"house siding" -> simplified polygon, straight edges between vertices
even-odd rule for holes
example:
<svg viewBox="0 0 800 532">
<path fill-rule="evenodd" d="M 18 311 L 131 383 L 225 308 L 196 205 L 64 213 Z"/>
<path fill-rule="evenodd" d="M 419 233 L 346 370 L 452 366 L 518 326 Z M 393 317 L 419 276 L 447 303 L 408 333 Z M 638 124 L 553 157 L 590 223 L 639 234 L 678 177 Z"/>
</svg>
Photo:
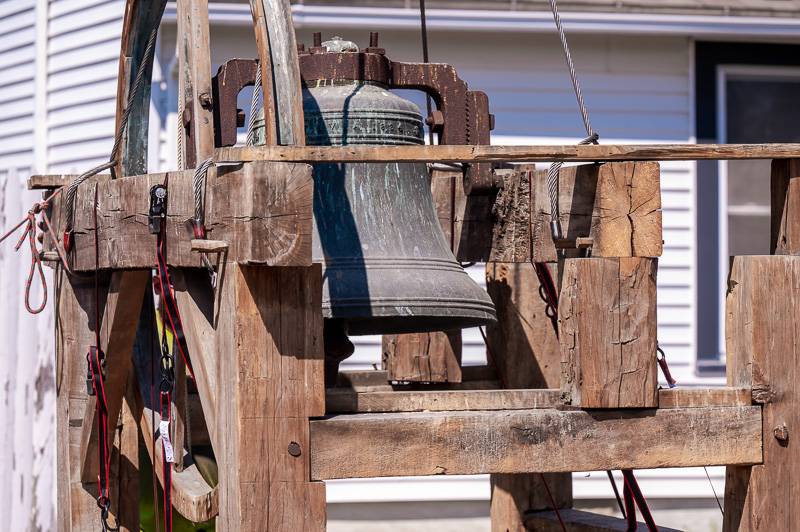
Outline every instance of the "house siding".
<svg viewBox="0 0 800 532">
<path fill-rule="evenodd" d="M 53 530 L 55 517 L 55 386 L 53 352 L 53 319 L 48 312 L 36 318 L 25 312 L 23 305 L 25 283 L 30 263 L 25 245 L 18 254 L 13 249 L 17 234 L 0 246 L 0 342 L 0 439 L 0 448 L 5 450 L 0 461 L 0 515 L 4 515 L 4 530 Z M 34 0 L 0 0 L 0 164 L 0 228 L 14 226 L 41 195 L 27 191 L 25 182 L 32 171 L 44 168 L 36 159 L 35 140 L 37 133 L 35 104 L 39 82 L 38 69 L 41 59 L 37 52 L 38 21 L 42 5 Z M 33 307 L 37 306 L 43 294 L 36 279 L 31 296 Z"/>
</svg>

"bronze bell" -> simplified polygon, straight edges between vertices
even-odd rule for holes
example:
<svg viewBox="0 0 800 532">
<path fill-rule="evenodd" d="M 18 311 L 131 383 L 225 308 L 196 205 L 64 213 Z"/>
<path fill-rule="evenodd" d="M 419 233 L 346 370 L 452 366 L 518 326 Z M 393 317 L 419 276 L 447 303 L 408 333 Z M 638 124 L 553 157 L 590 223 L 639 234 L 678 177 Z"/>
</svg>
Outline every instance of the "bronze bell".
<svg viewBox="0 0 800 532">
<path fill-rule="evenodd" d="M 497 321 L 491 298 L 467 275 L 452 253 L 436 215 L 427 167 L 424 163 L 345 163 L 314 165 L 314 226 L 313 259 L 323 263 L 323 310 L 326 321 L 326 351 L 331 351 L 329 340 L 336 335 L 331 320 L 347 335 L 358 335 L 440 331 L 484 325 Z M 307 145 L 404 145 L 423 144 L 423 120 L 417 105 L 390 92 L 388 84 L 374 79 L 363 79 L 363 69 L 334 68 L 342 63 L 341 57 L 365 64 L 355 56 L 373 56 L 377 53 L 358 53 L 355 44 L 337 39 L 311 49 L 312 53 L 300 56 Z M 263 143 L 263 118 L 257 136 L 257 143 Z"/>
</svg>

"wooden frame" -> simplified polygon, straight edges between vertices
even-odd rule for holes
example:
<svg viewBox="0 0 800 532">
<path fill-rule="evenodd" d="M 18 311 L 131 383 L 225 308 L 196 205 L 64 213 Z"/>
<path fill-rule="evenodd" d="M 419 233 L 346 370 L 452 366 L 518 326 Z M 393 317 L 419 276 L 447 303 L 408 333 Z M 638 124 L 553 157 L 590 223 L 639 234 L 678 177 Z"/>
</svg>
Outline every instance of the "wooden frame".
<svg viewBox="0 0 800 532">
<path fill-rule="evenodd" d="M 306 147 L 290 10 L 288 0 L 251 0 L 267 108 L 274 110 L 265 147 L 213 149 L 213 127 L 207 118 L 210 77 L 207 1 L 178 0 L 178 22 L 184 30 L 180 58 L 182 104 L 192 108 L 182 160 L 191 165 L 209 157 L 239 166 L 209 174 L 211 223 L 237 216 L 247 198 L 267 193 L 283 199 L 261 213 L 251 201 L 245 216 L 265 222 L 218 228 L 219 240 L 202 245 L 180 231 L 181 220 L 190 216 L 188 174 L 183 168 L 172 174 L 171 236 L 178 242 L 169 258 L 193 364 L 206 437 L 216 452 L 220 474 L 219 486 L 209 486 L 193 465 L 175 469 L 172 487 L 176 510 L 195 521 L 217 518 L 218 530 L 325 530 L 325 479 L 379 476 L 492 473 L 492 529 L 522 531 L 531 519 L 547 519 L 543 501 L 541 480 L 552 483 L 559 508 L 571 506 L 570 471 L 713 465 L 729 466 L 724 530 L 786 529 L 800 517 L 800 496 L 772 485 L 776 474 L 787 487 L 800 466 L 800 457 L 788 441 L 798 413 L 794 382 L 774 364 L 800 365 L 793 318 L 777 322 L 750 303 L 759 299 L 758 275 L 770 274 L 781 292 L 769 302 L 773 314 L 793 313 L 799 266 L 793 256 L 736 260 L 729 308 L 730 388 L 656 391 L 648 354 L 640 351 L 649 376 L 644 394 L 619 387 L 612 396 L 584 406 L 615 407 L 601 411 L 565 407 L 560 375 L 566 334 L 556 339 L 552 321 L 536 295 L 530 261 L 547 261 L 532 225 L 537 188 L 509 176 L 503 214 L 489 224 L 492 238 L 476 253 L 491 258 L 490 287 L 501 322 L 488 333 L 495 368 L 463 369 L 463 382 L 397 391 L 383 372 L 340 376 L 339 386 L 325 391 L 322 360 L 321 272 L 311 261 L 309 163 L 324 161 L 440 161 L 444 162 L 623 161 L 760 158 L 785 159 L 800 156 L 800 145 L 554 146 Z M 109 355 L 109 405 L 115 430 L 112 515 L 123 531 L 138 529 L 137 487 L 138 443 L 127 426 L 143 431 L 148 452 L 157 460 L 160 452 L 132 370 L 138 321 L 152 262 L 141 254 L 103 253 L 99 266 L 111 272 L 101 291 L 102 337 Z M 85 530 L 97 528 L 92 479 L 97 467 L 94 407 L 82 394 L 83 349 L 91 342 L 93 305 L 87 284 L 58 270 L 57 362 L 67 383 L 58 392 L 60 529 Z M 147 89 L 134 103 L 115 180 L 99 176 L 78 187 L 77 221 L 83 220 L 93 205 L 86 200 L 95 189 L 118 193 L 122 218 L 140 216 L 149 185 L 167 176 L 146 174 Z M 118 122 L 148 35 L 158 24 L 163 2 L 127 1 L 118 96 Z M 794 256 L 797 163 L 776 161 L 773 179 L 773 247 Z M 626 240 L 627 248 L 596 246 L 605 263 L 646 263 L 650 269 L 661 252 L 660 215 L 645 218 L 648 238 L 633 246 L 632 227 L 618 234 L 606 228 L 605 241 Z M 586 349 L 568 361 L 571 376 L 585 369 L 626 372 L 602 359 L 609 351 Z M 97 235 L 105 245 L 130 237 L 134 247 L 154 247 L 153 237 L 137 227 L 121 230 L 111 224 Z M 220 275 L 214 289 L 199 271 L 200 253 L 216 255 Z M 577 296 L 565 320 L 592 321 L 591 300 Z M 77 270 L 92 271 L 96 266 L 81 235 L 72 259 Z M 57 188 L 69 182 L 69 176 L 37 176 L 31 187 Z M 564 512 L 587 530 L 609 530 L 607 522 L 593 526 L 581 512 Z M 625 300 L 635 312 L 655 301 L 648 296 Z M 643 178 L 634 171 L 620 186 L 626 192 Z M 586 335 L 588 344 L 621 341 Z M 469 224 L 453 220 L 449 231 L 464 231 Z M 259 247 L 258 243 L 280 235 L 275 246 Z M 653 325 L 653 316 L 644 311 L 641 324 Z M 649 185 L 657 196 L 659 185 L 650 174 Z M 519 324 L 520 311 L 535 317 Z M 600 232 L 580 237 L 601 241 Z M 241 197 L 222 201 L 240 188 Z M 590 275 L 599 263 L 585 264 Z"/>
</svg>

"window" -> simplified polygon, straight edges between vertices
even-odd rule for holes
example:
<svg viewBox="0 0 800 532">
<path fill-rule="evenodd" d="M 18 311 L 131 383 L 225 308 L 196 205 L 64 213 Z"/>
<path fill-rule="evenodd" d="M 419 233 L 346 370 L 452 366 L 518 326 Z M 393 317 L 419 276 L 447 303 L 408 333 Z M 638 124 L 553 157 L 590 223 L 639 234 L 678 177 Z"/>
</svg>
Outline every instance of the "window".
<svg viewBox="0 0 800 532">
<path fill-rule="evenodd" d="M 748 143 L 775 142 L 800 142 L 800 130 L 796 125 L 800 119 L 800 106 L 797 102 L 800 86 L 800 47 L 787 45 L 750 45 L 735 43 L 698 43 L 696 47 L 697 109 L 697 142 Z M 709 161 L 698 163 L 697 201 L 698 217 L 698 369 L 719 368 L 725 352 L 724 312 L 729 255 L 770 254 L 770 161 Z"/>
</svg>

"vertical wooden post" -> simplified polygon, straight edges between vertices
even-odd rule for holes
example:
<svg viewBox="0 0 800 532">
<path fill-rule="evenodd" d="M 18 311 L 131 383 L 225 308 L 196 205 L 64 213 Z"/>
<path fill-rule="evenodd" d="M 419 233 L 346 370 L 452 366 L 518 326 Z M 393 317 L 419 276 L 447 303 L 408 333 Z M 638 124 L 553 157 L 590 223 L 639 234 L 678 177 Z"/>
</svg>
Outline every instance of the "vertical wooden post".
<svg viewBox="0 0 800 532">
<path fill-rule="evenodd" d="M 216 340 L 218 359 L 216 455 L 220 473 L 218 531 L 254 530 L 269 531 L 322 531 L 325 527 L 325 484 L 310 481 L 309 446 L 309 418 L 324 415 L 324 376 L 322 343 L 321 266 L 293 268 L 247 267 L 229 263 L 221 280 L 221 309 Z"/>
<path fill-rule="evenodd" d="M 631 257 L 627 258 L 599 258 L 567 259 L 564 267 L 559 305 L 559 324 L 562 359 L 562 392 L 567 403 L 584 408 L 651 408 L 657 406 L 656 329 L 656 259 Z"/>
<path fill-rule="evenodd" d="M 727 467 L 726 472 L 725 513 L 723 528 L 725 532 L 792 529 L 800 517 L 800 486 L 795 479 L 800 473 L 800 457 L 794 432 L 800 425 L 800 395 L 797 389 L 798 368 L 800 357 L 797 346 L 800 336 L 795 310 L 800 302 L 800 251 L 800 159 L 773 160 L 771 176 L 771 249 L 773 254 L 792 256 L 778 257 L 736 257 L 732 259 L 728 285 L 726 317 L 726 350 L 728 385 L 752 387 L 753 403 L 763 404 L 763 465 L 748 467 Z"/>
<path fill-rule="evenodd" d="M 726 340 L 728 385 L 752 387 L 753 401 L 763 405 L 763 465 L 748 467 L 728 467 L 726 472 L 725 512 L 723 529 L 727 532 L 793 530 L 800 519 L 800 454 L 797 440 L 800 427 L 800 394 L 797 384 L 800 373 L 800 322 L 797 318 L 797 310 L 800 305 L 800 256 L 743 256 L 733 258 L 729 279 L 726 316 Z"/>
<path fill-rule="evenodd" d="M 800 159 L 783 159 L 772 161 L 771 174 L 771 202 L 772 206 L 771 227 L 771 253 L 778 255 L 795 255 L 800 254 L 800 178 Z"/>
<path fill-rule="evenodd" d="M 100 514 L 97 505 L 97 478 L 82 480 L 85 465 L 83 441 L 91 430 L 85 423 L 97 423 L 92 417 L 85 416 L 85 412 L 90 412 L 86 381 L 87 362 L 86 356 L 89 346 L 94 344 L 94 288 L 92 279 L 70 278 L 59 269 L 56 274 L 56 325 L 57 437 L 58 517 L 58 530 L 81 532 L 100 528 Z M 121 403 L 123 414 L 120 422 L 115 418 L 109 420 L 109 435 L 112 460 L 110 476 L 111 494 L 111 522 L 118 523 L 122 531 L 134 531 L 139 529 L 138 497 L 127 497 L 130 492 L 138 493 L 138 429 Z M 119 384 L 121 396 L 131 380 L 129 371 L 125 380 Z M 122 365 L 126 360 L 117 360 Z M 92 456 L 97 462 L 97 453 Z"/>
<path fill-rule="evenodd" d="M 487 288 L 496 306 L 499 323 L 488 328 L 487 343 L 503 385 L 507 388 L 557 388 L 560 381 L 560 356 L 558 340 L 553 322 L 546 314 L 546 307 L 538 292 L 539 282 L 532 264 L 515 264 L 489 263 L 487 267 Z M 553 509 L 541 476 L 537 474 L 492 475 L 491 519 L 493 532 L 525 532 L 524 512 Z M 542 475 L 559 508 L 572 507 L 572 483 L 570 473 Z"/>
<path fill-rule="evenodd" d="M 462 379 L 461 363 L 462 353 L 462 334 L 460 330 L 453 331 L 394 335 L 384 335 L 382 344 L 383 350 L 382 367 L 388 371 L 389 381 L 443 383 L 460 383 Z M 455 249 L 454 232 L 454 201 L 461 188 L 462 177 L 461 172 L 433 169 L 431 179 L 431 188 L 439 221 L 451 249 Z"/>
</svg>

